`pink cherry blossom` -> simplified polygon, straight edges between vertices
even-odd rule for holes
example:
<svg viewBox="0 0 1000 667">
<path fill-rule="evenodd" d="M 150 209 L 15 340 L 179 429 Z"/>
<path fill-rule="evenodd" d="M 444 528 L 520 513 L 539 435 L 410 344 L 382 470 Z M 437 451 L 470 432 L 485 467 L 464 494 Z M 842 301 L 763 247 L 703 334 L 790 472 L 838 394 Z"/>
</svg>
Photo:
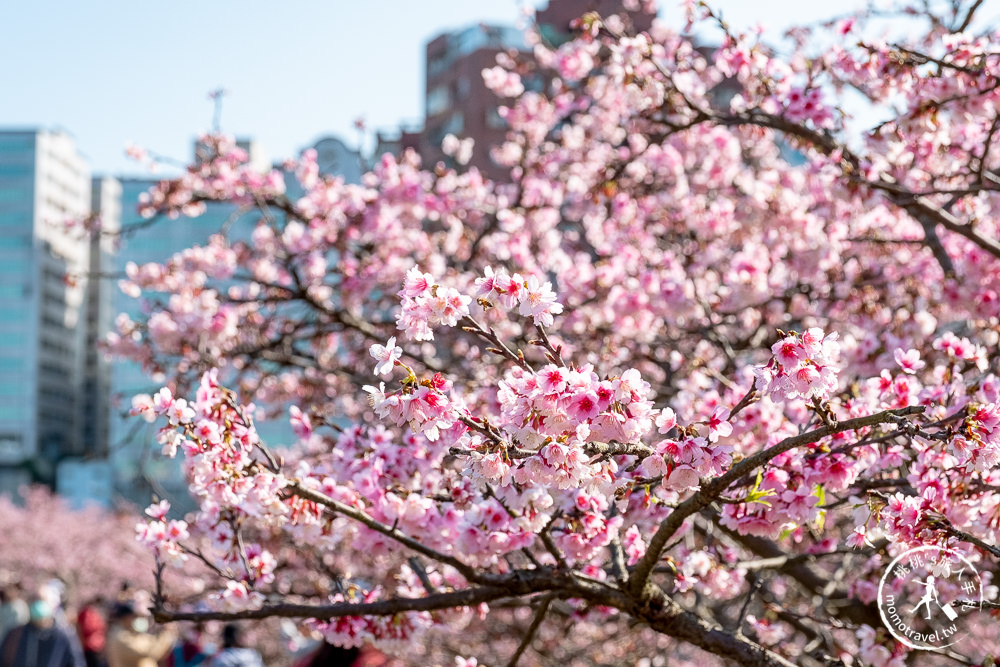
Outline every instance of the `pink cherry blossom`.
<svg viewBox="0 0 1000 667">
<path fill-rule="evenodd" d="M 373 344 L 369 350 L 370 355 L 378 362 L 375 367 L 374 371 L 376 375 L 383 375 L 388 376 L 391 372 L 397 360 L 401 358 L 402 353 L 402 349 L 395 345 L 396 341 L 395 337 L 390 337 L 385 346 L 378 344 Z"/>
</svg>

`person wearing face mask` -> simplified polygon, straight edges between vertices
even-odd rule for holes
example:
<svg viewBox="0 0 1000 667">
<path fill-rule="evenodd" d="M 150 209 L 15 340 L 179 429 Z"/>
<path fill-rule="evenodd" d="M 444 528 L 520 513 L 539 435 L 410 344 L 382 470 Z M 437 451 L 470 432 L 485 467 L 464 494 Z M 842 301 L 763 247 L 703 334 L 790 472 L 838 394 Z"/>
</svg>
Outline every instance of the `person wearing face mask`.
<svg viewBox="0 0 1000 667">
<path fill-rule="evenodd" d="M 175 632 L 166 628 L 154 633 L 149 631 L 149 619 L 137 613 L 132 603 L 124 602 L 115 605 L 111 613 L 112 621 L 106 645 L 108 667 L 156 667 L 158 661 L 166 655 L 176 640 Z"/>
<path fill-rule="evenodd" d="M 43 595 L 36 593 L 29 602 L 29 622 L 10 631 L 0 645 L 0 667 L 86 667 L 81 654 L 74 650 L 74 645 L 70 637 L 55 621 L 53 608 L 50 601 Z"/>
</svg>

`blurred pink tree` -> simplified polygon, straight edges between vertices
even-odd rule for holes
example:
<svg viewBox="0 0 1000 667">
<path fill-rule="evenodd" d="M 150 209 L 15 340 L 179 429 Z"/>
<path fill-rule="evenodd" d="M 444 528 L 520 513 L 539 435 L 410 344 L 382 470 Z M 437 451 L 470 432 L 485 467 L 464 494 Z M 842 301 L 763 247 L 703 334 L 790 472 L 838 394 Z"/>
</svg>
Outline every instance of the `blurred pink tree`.
<svg viewBox="0 0 1000 667">
<path fill-rule="evenodd" d="M 77 606 L 97 595 L 113 600 L 125 583 L 134 589 L 151 591 L 154 583 L 154 568 L 145 550 L 135 541 L 137 514 L 133 511 L 111 511 L 95 506 L 75 509 L 43 487 L 27 487 L 21 490 L 18 503 L 8 496 L 0 496 L 0 573 L 5 579 L 19 581 L 27 590 L 56 577 L 66 585 L 68 599 Z"/>
</svg>

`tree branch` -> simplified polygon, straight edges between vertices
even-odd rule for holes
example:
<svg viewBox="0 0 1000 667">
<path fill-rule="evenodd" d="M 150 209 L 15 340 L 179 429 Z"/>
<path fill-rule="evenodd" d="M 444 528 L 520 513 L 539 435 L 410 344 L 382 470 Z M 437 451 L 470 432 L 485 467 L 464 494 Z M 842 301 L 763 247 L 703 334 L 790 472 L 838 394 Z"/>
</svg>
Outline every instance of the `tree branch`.
<svg viewBox="0 0 1000 667">
<path fill-rule="evenodd" d="M 516 667 L 520 658 L 530 645 L 543 621 L 553 600 L 556 595 L 550 593 L 544 596 L 541 601 L 532 621 L 525 634 L 521 642 L 507 664 L 507 667 Z"/>
<path fill-rule="evenodd" d="M 660 559 L 664 547 L 686 518 L 708 506 L 733 482 L 761 467 L 778 455 L 797 447 L 812 443 L 833 434 L 885 423 L 896 423 L 900 417 L 924 412 L 925 406 L 911 406 L 899 409 L 883 411 L 875 414 L 834 423 L 785 439 L 771 447 L 736 463 L 724 474 L 708 482 L 675 509 L 660 525 L 648 544 L 646 553 L 636 566 L 630 582 L 630 591 L 633 595 L 641 596 L 656 563 Z"/>
<path fill-rule="evenodd" d="M 879 182 L 856 177 L 859 183 L 881 191 L 890 202 L 909 213 L 925 230 L 939 224 L 949 230 L 966 238 L 996 258 L 1000 259 L 1000 243 L 977 234 L 969 224 L 965 224 L 945 210 L 928 202 L 897 184 L 887 175 L 881 175 Z M 774 129 L 806 141 L 819 151 L 827 155 L 839 151 L 852 170 L 857 171 L 861 163 L 860 159 L 845 146 L 837 141 L 828 133 L 808 128 L 776 115 L 754 110 L 740 113 L 726 113 L 698 110 L 700 120 L 714 122 L 722 126 L 752 125 Z M 939 253 L 931 244 L 931 250 L 940 261 Z M 947 272 L 950 259 L 942 268 Z M 929 243 L 933 244 L 933 238 L 928 238 Z"/>
<path fill-rule="evenodd" d="M 170 611 L 162 608 L 154 609 L 153 615 L 157 622 L 188 621 L 259 619 L 271 617 L 296 618 L 312 618 L 323 620 L 348 616 L 389 616 L 408 612 L 441 610 L 476 605 L 502 598 L 525 593 L 513 592 L 509 586 L 486 586 L 414 598 L 399 597 L 381 601 L 360 603 L 346 602 L 326 605 L 290 604 L 265 605 L 258 608 L 235 611 Z"/>
<path fill-rule="evenodd" d="M 338 514 L 346 516 L 355 520 L 369 528 L 394 540 L 416 552 L 424 555 L 436 561 L 449 565 L 454 568 L 468 580 L 475 582 L 484 582 L 490 579 L 454 557 L 448 556 L 428 547 L 419 541 L 406 535 L 394 527 L 389 526 L 378 521 L 361 511 L 329 497 L 317 491 L 302 486 L 298 483 L 291 483 L 286 489 L 290 492 L 300 497 L 317 503 Z"/>
</svg>

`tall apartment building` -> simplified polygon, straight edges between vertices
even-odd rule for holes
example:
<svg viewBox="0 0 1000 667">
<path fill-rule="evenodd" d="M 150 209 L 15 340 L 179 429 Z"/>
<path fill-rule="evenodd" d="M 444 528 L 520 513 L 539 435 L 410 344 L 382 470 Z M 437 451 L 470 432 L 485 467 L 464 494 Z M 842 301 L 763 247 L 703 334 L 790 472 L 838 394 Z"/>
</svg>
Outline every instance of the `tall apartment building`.
<svg viewBox="0 0 1000 667">
<path fill-rule="evenodd" d="M 91 268 L 102 264 L 102 245 L 82 235 L 67 233 L 63 225 L 67 219 L 84 219 L 92 212 L 92 186 L 89 166 L 77 149 L 73 138 L 62 131 L 30 130 L 0 131 L 0 356 L 0 492 L 11 491 L 32 480 L 54 484 L 59 462 L 102 455 L 99 387 L 106 369 L 89 353 L 88 342 L 98 336 L 102 317 L 92 309 L 98 299 L 88 278 Z M 109 179 L 96 186 L 108 200 L 114 199 L 114 182 Z"/>
<path fill-rule="evenodd" d="M 111 363 L 99 346 L 111 326 L 115 314 L 112 308 L 113 283 L 109 278 L 114 270 L 117 236 L 121 223 L 121 208 L 122 186 L 117 179 L 110 177 L 96 177 L 92 180 L 91 197 L 91 214 L 99 218 L 101 232 L 90 239 L 90 258 L 86 296 L 87 302 L 87 319 L 83 397 L 85 414 L 91 416 L 84 422 L 81 433 L 85 450 L 100 458 L 107 458 L 109 430 Z"/>
</svg>

